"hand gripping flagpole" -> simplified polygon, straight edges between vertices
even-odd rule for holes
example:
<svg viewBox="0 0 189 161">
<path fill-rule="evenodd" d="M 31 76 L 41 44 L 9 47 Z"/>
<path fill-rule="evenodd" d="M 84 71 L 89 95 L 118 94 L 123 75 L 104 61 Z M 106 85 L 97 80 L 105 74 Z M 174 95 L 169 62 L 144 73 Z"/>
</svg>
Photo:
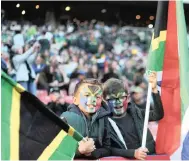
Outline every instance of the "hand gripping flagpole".
<svg viewBox="0 0 189 161">
<path fill-rule="evenodd" d="M 150 82 L 148 86 L 147 101 L 146 106 L 145 117 L 143 131 L 142 144 L 142 148 L 145 148 L 146 146 L 147 131 L 148 127 L 149 116 L 150 108 L 150 101 L 152 89 Z"/>
</svg>

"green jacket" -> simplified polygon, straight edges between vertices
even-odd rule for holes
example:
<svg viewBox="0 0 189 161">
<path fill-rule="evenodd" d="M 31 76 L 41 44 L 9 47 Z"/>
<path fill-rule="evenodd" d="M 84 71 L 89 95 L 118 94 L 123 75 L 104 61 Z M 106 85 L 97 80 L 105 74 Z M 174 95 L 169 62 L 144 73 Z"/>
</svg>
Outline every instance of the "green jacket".
<svg viewBox="0 0 189 161">
<path fill-rule="evenodd" d="M 86 118 L 85 116 L 76 105 L 73 104 L 68 107 L 68 111 L 63 113 L 61 116 L 61 117 L 65 118 L 68 123 L 85 137 L 88 136 L 89 138 L 93 138 L 94 142 L 95 142 L 96 150 L 92 152 L 92 155 L 88 158 L 95 159 L 103 157 L 111 155 L 110 154 L 110 149 L 109 126 L 108 115 L 109 117 L 110 112 L 106 111 L 105 109 L 101 107 L 91 118 L 91 119 Z M 83 156 L 75 156 L 78 157 L 85 157 Z"/>
</svg>

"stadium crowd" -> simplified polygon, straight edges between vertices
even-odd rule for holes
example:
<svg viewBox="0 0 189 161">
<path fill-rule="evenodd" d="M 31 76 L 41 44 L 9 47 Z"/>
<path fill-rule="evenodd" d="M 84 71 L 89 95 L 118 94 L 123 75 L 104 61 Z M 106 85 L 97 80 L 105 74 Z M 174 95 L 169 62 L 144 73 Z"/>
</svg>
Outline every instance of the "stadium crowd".
<svg viewBox="0 0 189 161">
<path fill-rule="evenodd" d="M 52 25 L 36 26 L 29 23 L 22 25 L 12 22 L 2 25 L 1 58 L 1 69 L 5 72 L 28 91 L 37 96 L 40 100 L 46 104 L 48 108 L 67 122 L 83 135 L 87 137 L 79 143 L 78 150 L 75 157 L 92 159 L 110 156 L 119 156 L 144 160 L 148 154 L 155 154 L 155 144 L 153 132 L 148 130 L 148 134 L 146 144 L 146 148 L 140 148 L 142 137 L 143 122 L 145 114 L 146 100 L 148 81 L 152 83 L 152 97 L 149 117 L 149 121 L 158 121 L 163 118 L 164 114 L 161 99 L 157 87 L 157 77 L 156 73 L 152 73 L 148 79 L 145 74 L 146 63 L 152 34 L 152 30 L 146 28 L 124 27 L 116 25 L 107 25 L 103 22 L 93 20 L 81 22 L 78 19 L 73 22 L 69 22 L 65 25 Z"/>
<path fill-rule="evenodd" d="M 21 25 L 16 22 L 10 22 L 6 24 L 2 24 L 2 44 L 1 52 L 2 56 L 1 60 L 3 69 L 14 79 L 25 87 L 29 91 L 40 98 L 44 103 L 50 103 L 50 107 L 59 114 L 66 109 L 68 103 L 72 102 L 71 96 L 72 96 L 76 84 L 85 78 L 95 78 L 103 82 L 110 78 L 118 78 L 123 80 L 131 95 L 134 100 L 141 108 L 145 108 L 145 95 L 147 87 L 147 82 L 144 74 L 145 72 L 146 61 L 152 33 L 150 29 L 140 28 L 121 27 L 117 25 L 107 25 L 102 22 L 97 22 L 94 20 L 81 22 L 78 20 L 74 20 L 74 23 L 69 22 L 65 25 L 52 26 L 52 25 L 36 26 L 28 23 Z M 51 103 L 58 101 L 61 106 L 57 108 Z"/>
</svg>

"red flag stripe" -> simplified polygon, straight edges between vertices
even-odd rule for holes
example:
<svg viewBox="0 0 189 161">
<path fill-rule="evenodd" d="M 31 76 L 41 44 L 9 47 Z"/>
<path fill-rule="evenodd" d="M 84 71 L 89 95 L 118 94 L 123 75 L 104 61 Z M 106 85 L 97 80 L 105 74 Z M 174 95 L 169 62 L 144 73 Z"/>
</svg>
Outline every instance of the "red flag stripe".
<svg viewBox="0 0 189 161">
<path fill-rule="evenodd" d="M 164 117 L 159 123 L 157 136 L 156 143 L 156 152 L 159 154 L 165 153 L 170 155 L 174 153 L 174 151 L 178 148 L 180 144 L 181 122 L 181 116 L 180 95 L 180 91 L 179 72 L 179 68 L 178 47 L 177 32 L 176 9 L 176 2 L 174 1 L 170 1 L 169 4 L 168 15 L 167 34 L 164 63 L 162 81 L 161 96 L 163 104 L 164 110 Z M 172 81 L 167 81 L 167 80 L 171 80 Z"/>
</svg>

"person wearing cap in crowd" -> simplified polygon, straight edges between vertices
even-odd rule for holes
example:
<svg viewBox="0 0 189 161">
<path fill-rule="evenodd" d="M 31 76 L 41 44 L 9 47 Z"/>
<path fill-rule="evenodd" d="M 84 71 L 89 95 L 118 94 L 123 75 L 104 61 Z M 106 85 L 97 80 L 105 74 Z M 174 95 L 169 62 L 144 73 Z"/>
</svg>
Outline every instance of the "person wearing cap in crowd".
<svg viewBox="0 0 189 161">
<path fill-rule="evenodd" d="M 110 149 L 109 126 L 108 115 L 109 117 L 110 112 L 106 111 L 105 108 L 106 104 L 102 102 L 103 96 L 103 89 L 101 83 L 96 79 L 84 79 L 77 84 L 75 88 L 73 100 L 73 104 L 71 104 L 68 108 L 68 112 L 62 113 L 61 118 L 66 120 L 68 123 L 70 125 L 79 132 L 85 137 L 85 141 L 81 141 L 79 144 L 78 153 L 76 154 L 76 158 L 81 158 L 96 159 L 110 155 Z"/>
<path fill-rule="evenodd" d="M 122 81 L 114 78 L 107 80 L 104 84 L 104 95 L 103 93 L 104 98 L 107 102 L 109 107 L 112 112 L 112 116 L 113 117 L 109 118 L 111 130 L 110 136 L 111 140 L 111 156 L 120 156 L 130 158 L 134 158 L 142 160 L 146 158 L 147 154 L 151 154 L 155 153 L 155 142 L 151 133 L 148 128 L 146 148 L 141 148 L 143 129 L 144 124 L 145 110 L 139 108 L 132 102 L 129 103 L 128 91 L 126 90 Z M 156 73 L 154 71 L 149 77 L 149 81 L 152 85 L 152 95 L 154 102 L 154 109 L 150 110 L 149 117 L 149 121 L 157 121 L 163 118 L 164 114 L 163 108 L 160 96 L 157 87 Z"/>
<path fill-rule="evenodd" d="M 51 101 L 52 102 L 48 103 L 47 107 L 51 110 L 56 114 L 59 116 L 64 112 L 68 111 L 67 110 L 67 107 L 70 105 L 61 100 L 62 98 L 62 96 L 61 96 L 59 87 L 52 87 L 50 90 L 50 95 L 49 95 L 51 99 Z"/>
</svg>

